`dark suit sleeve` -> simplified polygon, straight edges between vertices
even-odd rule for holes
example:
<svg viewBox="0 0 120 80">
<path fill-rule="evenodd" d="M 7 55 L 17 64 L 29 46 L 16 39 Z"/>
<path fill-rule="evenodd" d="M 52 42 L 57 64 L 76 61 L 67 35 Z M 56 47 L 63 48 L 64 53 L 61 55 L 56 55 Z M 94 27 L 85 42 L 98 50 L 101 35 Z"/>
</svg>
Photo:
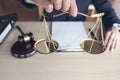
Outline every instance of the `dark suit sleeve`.
<svg viewBox="0 0 120 80">
<path fill-rule="evenodd" d="M 103 23 L 106 29 L 107 29 L 113 26 L 114 23 L 120 23 L 120 21 L 117 16 L 114 10 L 111 5 L 110 1 L 108 0 L 92 0 L 92 2 L 94 5 L 98 13 L 103 12 L 106 14 L 103 16 Z"/>
<path fill-rule="evenodd" d="M 25 0 L 19 0 L 25 7 L 29 8 L 33 8 L 38 7 L 34 4 L 30 3 L 26 3 Z"/>
</svg>

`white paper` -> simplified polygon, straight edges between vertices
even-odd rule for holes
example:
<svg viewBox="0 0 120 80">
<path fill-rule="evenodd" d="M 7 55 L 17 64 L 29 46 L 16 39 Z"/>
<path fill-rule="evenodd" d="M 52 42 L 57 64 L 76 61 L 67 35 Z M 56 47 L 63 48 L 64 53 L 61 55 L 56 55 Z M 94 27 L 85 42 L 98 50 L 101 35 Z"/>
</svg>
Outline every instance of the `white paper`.
<svg viewBox="0 0 120 80">
<path fill-rule="evenodd" d="M 59 46 L 58 50 L 65 51 L 83 51 L 83 49 L 81 49 L 80 44 L 82 40 L 87 38 L 87 35 L 84 27 L 82 22 L 52 22 L 52 39 L 56 40 L 59 44 Z"/>
<path fill-rule="evenodd" d="M 11 24 L 9 23 L 2 33 L 0 35 L 0 43 L 2 43 L 2 42 L 5 38 L 9 32 L 12 28 Z"/>
</svg>

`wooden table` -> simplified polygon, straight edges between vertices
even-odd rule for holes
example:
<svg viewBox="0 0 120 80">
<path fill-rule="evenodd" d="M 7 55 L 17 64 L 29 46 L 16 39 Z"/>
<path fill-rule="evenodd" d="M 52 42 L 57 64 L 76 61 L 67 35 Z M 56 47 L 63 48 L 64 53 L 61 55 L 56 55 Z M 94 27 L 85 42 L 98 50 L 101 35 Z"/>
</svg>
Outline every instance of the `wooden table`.
<svg viewBox="0 0 120 80">
<path fill-rule="evenodd" d="M 12 56 L 11 57 L 10 49 L 13 44 L 17 39 L 19 32 L 14 28 L 2 45 L 0 45 L 0 80 L 120 80 L 120 53 L 119 55 L 120 50 L 117 51 L 112 53 L 108 53 L 106 52 L 102 54 L 98 55 L 94 55 L 84 52 L 76 52 L 64 53 L 66 52 L 60 53 L 54 53 L 46 55 L 41 54 L 37 53 L 33 56 L 29 58 L 25 59 L 18 59 Z M 30 31 L 34 33 L 36 38 L 38 36 L 40 23 L 38 22 L 19 22 L 17 23 L 25 32 L 29 32 Z"/>
</svg>

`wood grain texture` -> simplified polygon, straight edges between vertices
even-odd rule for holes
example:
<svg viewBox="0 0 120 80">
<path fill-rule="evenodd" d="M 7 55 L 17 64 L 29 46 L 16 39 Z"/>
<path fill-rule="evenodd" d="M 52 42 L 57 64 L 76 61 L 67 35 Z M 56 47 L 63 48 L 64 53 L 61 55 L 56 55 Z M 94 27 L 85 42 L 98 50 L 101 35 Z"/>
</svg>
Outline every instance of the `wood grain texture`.
<svg viewBox="0 0 120 80">
<path fill-rule="evenodd" d="M 13 44 L 17 39 L 19 32 L 14 28 L 7 38 L 5 39 L 4 43 L 0 45 L 0 80 L 120 80 L 120 50 L 117 51 L 112 53 L 108 53 L 106 52 L 102 54 L 98 55 L 94 55 L 84 52 L 76 52 L 64 53 L 66 52 L 60 53 L 54 53 L 46 55 L 41 54 L 37 53 L 33 56 L 29 58 L 25 59 L 18 59 L 11 56 L 10 49 Z M 39 34 L 40 28 L 40 23 L 38 22 L 19 22 L 17 23 L 24 31 L 25 32 L 29 32 L 29 31 L 33 32 L 35 36 L 35 40 L 36 40 Z"/>
</svg>

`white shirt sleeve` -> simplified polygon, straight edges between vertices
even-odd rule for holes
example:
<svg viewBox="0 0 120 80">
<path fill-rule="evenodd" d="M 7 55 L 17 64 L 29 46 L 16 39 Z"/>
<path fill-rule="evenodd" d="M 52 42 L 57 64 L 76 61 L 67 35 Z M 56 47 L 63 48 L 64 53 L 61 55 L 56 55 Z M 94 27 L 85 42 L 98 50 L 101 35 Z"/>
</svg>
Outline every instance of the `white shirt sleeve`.
<svg viewBox="0 0 120 80">
<path fill-rule="evenodd" d="M 34 4 L 33 0 L 25 0 L 26 3 L 30 3 Z"/>
<path fill-rule="evenodd" d="M 119 31 L 120 29 L 120 24 L 118 23 L 114 23 L 113 26 L 114 27 L 118 29 Z"/>
</svg>

